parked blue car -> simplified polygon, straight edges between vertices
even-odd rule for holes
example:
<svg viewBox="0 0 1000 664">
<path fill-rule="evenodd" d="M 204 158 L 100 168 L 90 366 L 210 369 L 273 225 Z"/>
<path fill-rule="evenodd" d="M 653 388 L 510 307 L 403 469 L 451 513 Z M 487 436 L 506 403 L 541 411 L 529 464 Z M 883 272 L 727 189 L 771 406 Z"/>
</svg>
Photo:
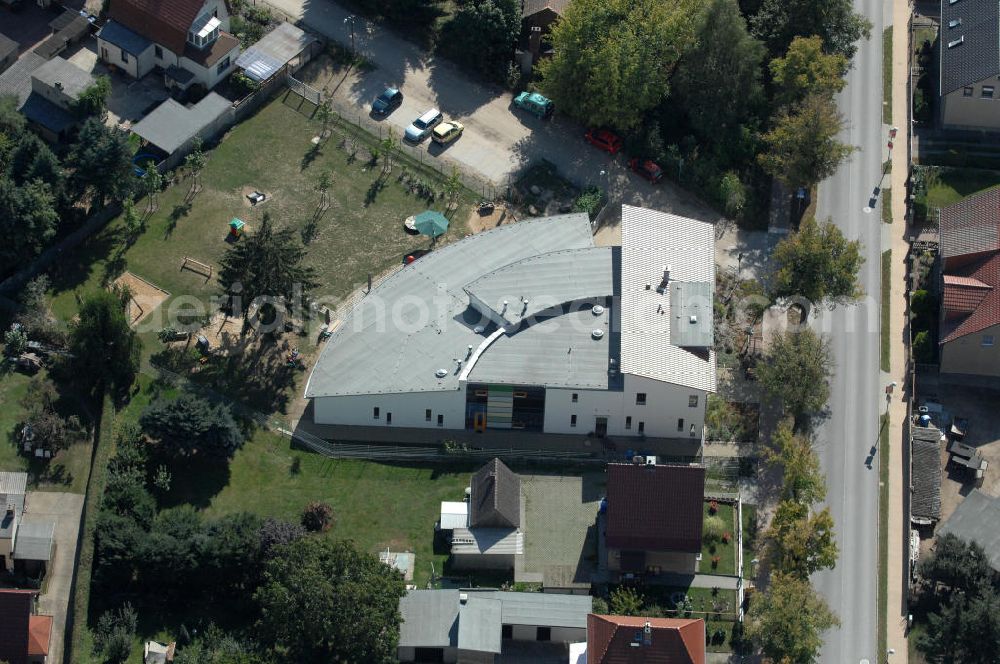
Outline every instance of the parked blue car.
<svg viewBox="0 0 1000 664">
<path fill-rule="evenodd" d="M 390 87 L 384 90 L 376 99 L 372 105 L 372 110 L 373 114 L 383 116 L 387 115 L 400 106 L 403 100 L 403 95 L 400 90 Z"/>
</svg>

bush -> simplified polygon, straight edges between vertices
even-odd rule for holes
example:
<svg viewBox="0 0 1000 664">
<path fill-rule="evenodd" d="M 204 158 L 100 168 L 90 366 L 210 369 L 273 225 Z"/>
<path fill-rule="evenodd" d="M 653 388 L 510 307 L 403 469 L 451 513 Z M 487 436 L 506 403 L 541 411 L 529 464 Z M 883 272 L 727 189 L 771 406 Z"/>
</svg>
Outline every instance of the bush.
<svg viewBox="0 0 1000 664">
<path fill-rule="evenodd" d="M 719 541 L 725 532 L 725 522 L 720 516 L 710 516 L 705 518 L 703 526 L 703 537 L 704 541 L 711 543 Z"/>
<path fill-rule="evenodd" d="M 16 326 L 6 331 L 4 338 L 6 354 L 13 356 L 17 356 L 21 354 L 27 349 L 28 338 L 22 327 Z"/>
<path fill-rule="evenodd" d="M 252 79 L 242 72 L 238 71 L 233 74 L 230 78 L 231 84 L 236 95 L 241 99 L 251 94 L 259 88 L 260 84 Z"/>
<path fill-rule="evenodd" d="M 715 499 L 709 502 L 709 515 L 715 515 L 718 511 L 718 503 Z"/>
<path fill-rule="evenodd" d="M 332 506 L 318 501 L 313 501 L 304 509 L 301 520 L 302 525 L 307 531 L 314 532 L 328 531 L 333 524 L 334 519 Z"/>
<path fill-rule="evenodd" d="M 106 661 L 116 664 L 126 661 L 131 654 L 132 642 L 137 626 L 137 613 L 129 603 L 125 603 L 117 610 L 109 610 L 101 615 L 94 633 L 94 644 L 96 649 L 104 655 Z"/>
<path fill-rule="evenodd" d="M 931 333 L 926 330 L 920 332 L 914 337 L 912 349 L 914 360 L 918 363 L 926 364 L 935 362 L 935 350 L 932 343 Z"/>
<path fill-rule="evenodd" d="M 603 199 L 603 193 L 595 186 L 588 186 L 580 195 L 574 203 L 574 211 L 587 213 L 591 220 L 593 220 L 602 207 Z"/>
</svg>

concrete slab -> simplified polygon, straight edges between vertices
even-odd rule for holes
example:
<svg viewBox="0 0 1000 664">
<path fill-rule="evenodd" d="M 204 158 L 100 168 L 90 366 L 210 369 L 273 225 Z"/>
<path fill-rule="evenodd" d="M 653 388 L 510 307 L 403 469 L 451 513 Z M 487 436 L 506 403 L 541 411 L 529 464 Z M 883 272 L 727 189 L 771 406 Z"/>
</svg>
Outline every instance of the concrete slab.
<svg viewBox="0 0 1000 664">
<path fill-rule="evenodd" d="M 84 495 L 56 492 L 37 492 L 28 492 L 26 497 L 25 514 L 34 519 L 55 521 L 55 544 L 54 557 L 48 568 L 44 585 L 44 592 L 39 596 L 38 613 L 53 616 L 52 632 L 50 638 L 48 662 L 63 662 L 65 629 L 75 564 L 80 522 L 84 499 Z"/>
</svg>

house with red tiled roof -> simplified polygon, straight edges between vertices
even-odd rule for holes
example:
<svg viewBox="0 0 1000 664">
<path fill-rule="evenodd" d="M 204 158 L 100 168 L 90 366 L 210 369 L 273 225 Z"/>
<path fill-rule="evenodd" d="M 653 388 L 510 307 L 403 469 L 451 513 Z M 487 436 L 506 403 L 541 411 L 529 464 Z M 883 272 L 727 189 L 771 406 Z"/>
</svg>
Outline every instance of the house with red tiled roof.
<svg viewBox="0 0 1000 664">
<path fill-rule="evenodd" d="M 607 552 L 607 566 L 610 571 L 625 574 L 696 573 L 702 538 L 705 467 L 692 465 L 633 464 L 608 464 L 607 469 L 607 505 L 603 520 L 603 538 Z"/>
<path fill-rule="evenodd" d="M 941 373 L 977 376 L 1000 376 L 1000 347 L 996 344 L 1000 333 L 1000 187 L 973 195 L 940 210 L 940 248 L 942 264 L 942 301 L 939 334 Z"/>
<path fill-rule="evenodd" d="M 163 73 L 165 86 L 179 93 L 193 85 L 198 84 L 209 90 L 232 72 L 240 52 L 240 41 L 229 32 L 230 16 L 225 0 L 111 0 L 108 12 L 109 20 L 98 33 L 98 54 L 108 66 L 139 79 L 154 71 Z"/>
<path fill-rule="evenodd" d="M 9 664 L 45 664 L 47 658 L 53 617 L 35 614 L 35 600 L 38 590 L 1 589 L 0 594 L 0 660 Z"/>
<path fill-rule="evenodd" d="M 648 618 L 589 614 L 587 621 L 586 663 L 591 664 L 706 664 L 706 631 L 704 619 L 692 619 Z"/>
</svg>

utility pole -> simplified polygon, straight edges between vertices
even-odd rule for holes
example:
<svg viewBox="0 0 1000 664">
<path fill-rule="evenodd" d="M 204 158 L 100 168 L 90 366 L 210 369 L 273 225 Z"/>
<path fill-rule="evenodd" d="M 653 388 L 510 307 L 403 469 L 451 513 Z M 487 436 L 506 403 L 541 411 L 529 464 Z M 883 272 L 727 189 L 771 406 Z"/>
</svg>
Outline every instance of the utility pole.
<svg viewBox="0 0 1000 664">
<path fill-rule="evenodd" d="M 351 42 L 351 47 L 352 55 L 356 55 L 355 38 L 355 23 L 357 19 L 355 15 L 350 15 L 344 19 L 344 23 L 349 26 L 350 30 Z"/>
</svg>

